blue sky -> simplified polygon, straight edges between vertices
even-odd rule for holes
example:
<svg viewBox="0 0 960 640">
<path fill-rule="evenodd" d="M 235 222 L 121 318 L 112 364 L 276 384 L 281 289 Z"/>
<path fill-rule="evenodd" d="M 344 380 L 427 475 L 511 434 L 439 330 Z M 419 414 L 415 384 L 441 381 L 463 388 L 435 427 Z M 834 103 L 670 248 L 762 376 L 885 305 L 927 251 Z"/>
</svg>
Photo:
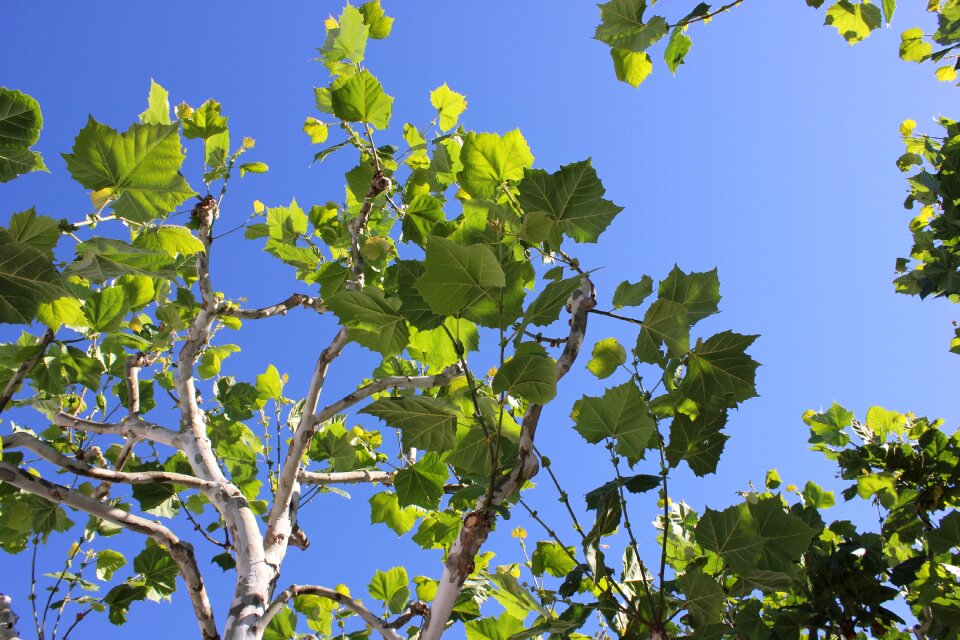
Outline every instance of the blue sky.
<svg viewBox="0 0 960 640">
<path fill-rule="evenodd" d="M 934 131 L 933 118 L 951 105 L 951 86 L 936 82 L 931 70 L 898 60 L 899 31 L 930 22 L 919 10 L 901 3 L 894 25 L 851 48 L 800 0 L 751 0 L 711 24 L 692 26 L 693 49 L 674 78 L 661 63 L 638 91 L 615 81 L 606 46 L 590 38 L 599 15 L 593 3 L 567 2 L 386 2 L 385 7 L 396 19 L 390 40 L 369 43 L 367 65 L 396 99 L 391 130 L 378 135 L 378 144 L 399 141 L 402 122 L 427 123 L 433 115 L 427 93 L 444 82 L 468 97 L 464 125 L 479 132 L 521 129 L 542 169 L 591 157 L 611 200 L 626 208 L 596 246 L 581 248 L 582 263 L 596 269 L 601 300 L 623 279 L 663 278 L 675 262 L 687 271 L 719 267 L 722 313 L 703 322 L 703 330 L 761 334 L 751 353 L 761 364 L 757 397 L 730 419 L 728 445 L 717 476 L 702 480 L 677 471 L 672 491 L 696 508 L 727 506 L 750 481 L 760 484 L 767 469 L 777 467 L 785 482 L 817 481 L 838 489 L 832 469 L 807 450 L 802 411 L 838 402 L 862 416 L 872 404 L 958 421 L 960 398 L 955 391 L 956 357 L 947 352 L 954 314 L 949 302 L 896 296 L 891 285 L 894 261 L 910 249 L 905 181 L 893 162 L 903 152 L 897 126 L 905 117 L 917 120 L 920 131 Z M 322 19 L 341 10 L 336 2 L 235 3 L 159 10 L 149 3 L 35 3 L 7 2 L 0 83 L 33 95 L 43 108 L 45 125 L 39 145 L 52 174 L 32 174 L 0 187 L 3 217 L 33 205 L 42 214 L 79 221 L 90 205 L 82 187 L 70 181 L 62 158 L 89 114 L 121 130 L 143 110 L 151 77 L 170 91 L 172 103 L 219 99 L 235 135 L 257 138 L 251 158 L 270 164 L 270 173 L 232 182 L 223 214 L 239 225 L 257 199 L 272 205 L 343 200 L 342 174 L 356 159 L 343 155 L 311 167 L 312 149 L 300 126 L 313 111 L 312 87 L 328 82 L 322 65 L 310 62 L 323 38 Z M 346 583 L 361 593 L 375 569 L 405 564 L 413 575 L 439 576 L 441 560 L 381 527 L 370 528 L 365 490 L 349 501 L 322 495 L 302 518 L 315 546 L 302 558 L 291 555 L 280 582 Z M 316 356 L 332 335 L 333 323 L 302 312 L 272 322 L 248 323 L 242 353 L 229 359 L 229 373 L 249 380 L 271 361 L 292 378 L 287 396 L 304 390 Z M 538 440 L 572 495 L 580 495 L 606 479 L 604 452 L 588 449 L 571 429 L 570 404 L 583 393 L 598 395 L 604 387 L 584 370 L 584 357 L 542 419 Z M 214 244 L 214 287 L 259 307 L 301 290 L 288 268 L 270 260 L 238 232 Z M 135 604 L 130 623 L 142 639 L 196 632 L 185 597 L 176 596 L 172 605 Z M 337 365 L 327 398 L 339 398 L 376 365 L 372 355 L 353 345 Z M 0 557 L 3 588 L 14 596 L 28 638 L 27 554 Z M 504 562 L 519 558 L 508 529 L 519 524 L 538 534 L 519 514 L 490 540 Z M 556 497 L 542 479 L 530 498 L 562 528 Z M 594 316 L 589 335 L 632 340 L 618 324 Z M 43 555 L 41 571 L 55 571 L 67 539 L 57 539 Z M 83 638 L 102 628 L 109 638 L 124 633 L 102 622 L 84 622 Z M 214 581 L 213 604 L 227 603 L 232 586 Z M 200 154 L 193 148 L 184 172 L 196 178 Z M 653 512 L 639 505 L 634 522 L 649 523 Z"/>
</svg>

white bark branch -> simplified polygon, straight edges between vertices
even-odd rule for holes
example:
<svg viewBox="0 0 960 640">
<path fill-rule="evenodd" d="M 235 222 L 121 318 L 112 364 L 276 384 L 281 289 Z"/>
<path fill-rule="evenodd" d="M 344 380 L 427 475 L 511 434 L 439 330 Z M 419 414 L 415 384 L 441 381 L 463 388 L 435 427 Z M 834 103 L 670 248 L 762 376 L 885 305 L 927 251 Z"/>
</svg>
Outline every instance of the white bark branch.
<svg viewBox="0 0 960 640">
<path fill-rule="evenodd" d="M 392 486 L 395 472 L 368 469 L 345 472 L 332 472 L 328 473 L 301 471 L 299 475 L 300 484 L 322 485 L 343 484 L 376 483 L 380 483 L 386 486 Z"/>
<path fill-rule="evenodd" d="M 188 328 L 187 335 L 177 359 L 176 385 L 181 415 L 181 447 L 196 477 L 215 484 L 217 489 L 204 492 L 224 521 L 232 537 L 236 554 L 236 587 L 226 623 L 225 634 L 227 638 L 249 638 L 249 626 L 261 615 L 270 598 L 271 584 L 278 574 L 279 565 L 269 565 L 265 560 L 259 520 L 238 488 L 228 481 L 221 470 L 207 434 L 205 415 L 198 405 L 195 385 L 194 366 L 202 348 L 207 344 L 219 307 L 211 282 L 209 265 L 212 240 L 211 229 L 218 212 L 218 201 L 208 194 L 194 209 L 193 217 L 198 226 L 198 236 L 205 250 L 197 255 L 197 275 L 201 297 L 200 308 Z"/>
<path fill-rule="evenodd" d="M 401 636 L 384 620 L 371 612 L 359 602 L 335 590 L 320 586 L 312 585 L 292 585 L 281 593 L 272 603 L 256 624 L 256 630 L 262 633 L 273 617 L 285 608 L 290 600 L 300 595 L 315 595 L 335 601 L 360 616 L 368 625 L 374 629 L 386 640 L 401 640 Z"/>
<path fill-rule="evenodd" d="M 70 488 L 47 481 L 5 462 L 0 462 L 0 481 L 4 482 L 54 503 L 66 505 L 83 512 L 135 532 L 148 536 L 167 549 L 177 565 L 181 576 L 184 580 L 204 640 L 218 640 L 219 635 L 203 580 L 196 562 L 192 545 L 179 539 L 173 532 L 158 522 L 151 521 L 98 501 Z"/>
<path fill-rule="evenodd" d="M 7 595 L 0 593 L 0 640 L 21 640 L 16 628 L 18 617 L 12 609 L 12 599 Z"/>
<path fill-rule="evenodd" d="M 2 438 L 3 449 L 18 448 L 27 449 L 56 466 L 80 475 L 112 483 L 143 484 L 155 483 L 164 484 L 174 484 L 197 489 L 212 490 L 216 485 L 189 475 L 172 472 L 160 471 L 138 472 L 124 472 L 91 466 L 82 461 L 64 456 L 35 437 L 25 432 L 17 432 Z"/>
<path fill-rule="evenodd" d="M 294 434 L 282 467 L 279 472 L 277 488 L 269 517 L 265 539 L 266 559 L 278 568 L 285 555 L 290 538 L 296 527 L 296 511 L 300 485 L 298 479 L 304 454 L 314 434 L 320 416 L 316 414 L 320 394 L 331 363 L 339 356 L 348 339 L 347 327 L 342 326 L 332 341 L 319 357 L 307 391 L 302 415 Z M 364 284 L 364 263 L 360 247 L 360 236 L 366 226 L 373 203 L 377 196 L 391 188 L 393 182 L 381 172 L 375 149 L 370 149 L 373 154 L 372 162 L 375 169 L 369 188 L 357 217 L 348 224 L 348 231 L 351 237 L 351 255 L 353 278 L 346 283 L 349 288 L 361 290 Z"/>
<path fill-rule="evenodd" d="M 534 439 L 543 405 L 530 404 L 522 421 L 516 462 L 508 474 L 499 478 L 489 499 L 486 495 L 478 501 L 476 509 L 465 517 L 460 533 L 447 555 L 443 572 L 426 624 L 420 635 L 420 640 L 437 640 L 443 634 L 464 582 L 474 569 L 474 559 L 485 541 L 494 523 L 494 513 L 491 508 L 502 504 L 509 497 L 520 490 L 524 483 L 538 473 L 539 465 L 534 450 Z M 579 353 L 586 332 L 588 312 L 596 305 L 593 283 L 584 275 L 579 286 L 567 301 L 567 310 L 571 313 L 570 330 L 564 350 L 556 364 L 556 377 L 558 381 L 568 372 Z"/>
<path fill-rule="evenodd" d="M 59 411 L 52 419 L 53 424 L 62 428 L 79 430 L 93 433 L 115 435 L 136 439 L 143 439 L 169 446 L 176 449 L 183 449 L 181 434 L 155 424 L 147 422 L 136 416 L 129 416 L 119 423 L 106 423 L 87 420 Z"/>
<path fill-rule="evenodd" d="M 391 388 L 407 389 L 443 386 L 465 373 L 459 364 L 448 367 L 439 374 L 428 376 L 392 376 L 371 382 L 319 411 L 315 409 L 319 393 L 329 362 L 324 356 L 328 353 L 329 347 L 318 363 L 311 389 L 300 424 L 294 434 L 281 472 L 266 538 L 269 558 L 274 562 L 277 553 L 281 559 L 294 524 L 291 514 L 292 496 L 298 493 L 299 484 L 305 476 L 311 484 L 332 484 L 327 482 L 309 480 L 320 475 L 301 470 L 303 456 L 318 426 L 335 415 L 375 394 Z M 366 482 L 375 481 L 359 477 L 355 482 Z M 312 413 L 307 414 L 306 407 L 312 407 Z"/>
<path fill-rule="evenodd" d="M 310 308 L 322 314 L 327 311 L 321 300 L 304 294 L 294 293 L 287 299 L 274 305 L 257 309 L 244 309 L 223 303 L 219 308 L 218 315 L 250 320 L 270 318 L 279 315 L 285 315 L 289 310 L 299 307 Z"/>
</svg>

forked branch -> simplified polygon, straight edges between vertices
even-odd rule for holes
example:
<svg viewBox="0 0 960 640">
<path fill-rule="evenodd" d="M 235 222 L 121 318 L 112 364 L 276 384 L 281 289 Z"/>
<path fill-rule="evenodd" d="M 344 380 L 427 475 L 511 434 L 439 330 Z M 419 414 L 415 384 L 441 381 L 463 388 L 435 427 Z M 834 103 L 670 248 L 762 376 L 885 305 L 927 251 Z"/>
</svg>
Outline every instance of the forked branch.
<svg viewBox="0 0 960 640">
<path fill-rule="evenodd" d="M 374 614 L 359 602 L 339 592 L 329 588 L 315 585 L 291 585 L 278 596 L 270 605 L 255 626 L 257 632 L 262 632 L 276 614 L 283 610 L 291 599 L 301 595 L 314 595 L 332 600 L 351 610 L 362 618 L 364 622 L 374 629 L 386 640 L 401 640 L 401 636 L 395 632 L 391 624 Z"/>
<path fill-rule="evenodd" d="M 5 462 L 0 462 L 0 480 L 56 504 L 63 504 L 131 531 L 148 536 L 167 549 L 177 565 L 181 576 L 184 580 L 204 640 L 218 640 L 219 635 L 206 589 L 194 555 L 193 547 L 188 542 L 182 541 L 170 530 L 157 522 L 150 521 L 89 497 L 78 491 L 45 480 Z"/>
</svg>

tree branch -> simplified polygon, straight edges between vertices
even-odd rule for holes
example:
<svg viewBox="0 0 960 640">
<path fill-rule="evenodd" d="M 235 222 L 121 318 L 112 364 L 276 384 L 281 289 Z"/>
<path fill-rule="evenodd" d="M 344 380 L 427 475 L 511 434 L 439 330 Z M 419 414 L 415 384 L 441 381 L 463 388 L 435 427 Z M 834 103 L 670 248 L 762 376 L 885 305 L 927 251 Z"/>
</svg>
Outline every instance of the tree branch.
<svg viewBox="0 0 960 640">
<path fill-rule="evenodd" d="M 430 388 L 447 385 L 454 379 L 464 375 L 465 369 L 458 363 L 445 368 L 441 373 L 430 376 L 391 376 L 371 382 L 328 406 L 316 414 L 314 424 L 318 425 L 344 410 L 373 395 L 391 388 L 400 389 L 417 389 Z"/>
<path fill-rule="evenodd" d="M 320 299 L 311 297 L 305 294 L 294 293 L 287 299 L 274 305 L 258 309 L 244 309 L 227 304 L 221 304 L 217 315 L 251 320 L 268 318 L 280 315 L 284 315 L 290 310 L 298 307 L 311 308 L 321 314 L 328 310 Z"/>
<path fill-rule="evenodd" d="M 219 635 L 206 589 L 195 558 L 192 545 L 179 539 L 173 532 L 159 523 L 148 520 L 93 499 L 75 490 L 45 480 L 5 462 L 0 462 L 0 480 L 27 492 L 43 498 L 53 503 L 66 505 L 83 512 L 135 532 L 148 536 L 167 549 L 178 566 L 180 574 L 184 580 L 204 640 L 219 640 Z"/>
<path fill-rule="evenodd" d="M 81 461 L 64 456 L 35 437 L 25 432 L 17 432 L 2 438 L 3 448 L 23 448 L 35 453 L 45 460 L 59 467 L 80 475 L 112 483 L 145 484 L 151 483 L 168 484 L 175 484 L 196 489 L 212 490 L 215 486 L 213 483 L 201 480 L 193 476 L 172 472 L 161 471 L 139 472 L 124 472 L 91 466 Z"/>
<path fill-rule="evenodd" d="M 298 479 L 301 484 L 323 485 L 340 484 L 380 483 L 386 486 L 392 486 L 395 472 L 390 472 L 372 469 L 365 469 L 356 471 L 323 473 L 306 471 L 301 471 Z"/>
<path fill-rule="evenodd" d="M 390 624 L 370 611 L 359 602 L 335 590 L 320 586 L 312 585 L 291 585 L 278 596 L 270 605 L 255 625 L 255 631 L 261 633 L 276 614 L 283 610 L 289 601 L 299 595 L 314 595 L 335 601 L 360 616 L 365 622 L 379 633 L 386 640 L 401 640 L 401 636 L 394 631 Z"/>
<path fill-rule="evenodd" d="M 57 426 L 67 429 L 71 428 L 83 431 L 101 434 L 117 435 L 131 438 L 147 440 L 182 450 L 183 444 L 180 434 L 155 424 L 147 422 L 136 416 L 129 416 L 119 423 L 104 423 L 83 419 L 63 412 L 59 412 L 53 416 L 52 423 Z"/>
<path fill-rule="evenodd" d="M 14 395 L 20 387 L 23 381 L 36 364 L 43 356 L 54 338 L 55 333 L 52 329 L 48 329 L 40 339 L 39 345 L 40 349 L 35 355 L 22 362 L 4 388 L 2 394 L 0 394 L 0 412 L 4 411 Z"/>
<path fill-rule="evenodd" d="M 0 594 L 0 640 L 19 640 L 20 637 L 16 629 L 16 625 L 18 618 L 12 608 L 12 599 L 8 596 L 4 594 Z"/>
<path fill-rule="evenodd" d="M 520 490 L 524 483 L 537 473 L 539 466 L 534 449 L 534 439 L 543 405 L 530 403 L 522 421 L 516 462 L 508 474 L 500 477 L 492 492 L 478 500 L 476 509 L 465 517 L 459 535 L 447 555 L 443 572 L 426 624 L 420 635 L 421 640 L 438 640 L 444 631 L 464 582 L 473 570 L 475 557 L 486 540 L 494 522 L 494 507 L 501 505 L 509 497 Z M 564 350 L 556 364 L 556 379 L 560 380 L 570 369 L 578 355 L 585 336 L 588 312 L 596 305 L 593 283 L 584 275 L 578 288 L 571 294 L 566 307 L 571 314 L 570 330 Z"/>
<path fill-rule="evenodd" d="M 198 405 L 194 373 L 194 367 L 201 350 L 208 342 L 220 306 L 213 289 L 210 276 L 211 236 L 212 226 L 219 212 L 219 202 L 208 194 L 194 208 L 192 214 L 204 250 L 197 254 L 197 277 L 201 298 L 199 310 L 187 329 L 187 336 L 178 355 L 175 381 L 181 414 L 181 448 L 197 477 L 215 484 L 217 489 L 204 492 L 222 518 L 233 537 L 236 554 L 236 586 L 225 627 L 225 636 L 231 637 L 261 615 L 270 597 L 270 585 L 277 575 L 280 565 L 272 566 L 265 561 L 263 539 L 258 518 L 239 489 L 224 476 L 207 435 L 206 415 Z"/>
</svg>

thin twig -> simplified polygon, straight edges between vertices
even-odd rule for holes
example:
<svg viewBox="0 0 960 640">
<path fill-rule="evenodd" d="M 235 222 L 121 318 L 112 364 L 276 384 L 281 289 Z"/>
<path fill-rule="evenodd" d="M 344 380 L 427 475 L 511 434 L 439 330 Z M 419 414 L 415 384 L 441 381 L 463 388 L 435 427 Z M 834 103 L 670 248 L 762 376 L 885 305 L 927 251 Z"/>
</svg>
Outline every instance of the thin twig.
<svg viewBox="0 0 960 640">
<path fill-rule="evenodd" d="M 742 3 L 745 0 L 735 0 L 732 2 L 723 6 L 712 12 L 696 17 L 681 21 L 673 25 L 668 25 L 668 29 L 687 26 L 694 23 L 704 21 L 711 19 L 717 15 L 733 8 Z"/>
</svg>

